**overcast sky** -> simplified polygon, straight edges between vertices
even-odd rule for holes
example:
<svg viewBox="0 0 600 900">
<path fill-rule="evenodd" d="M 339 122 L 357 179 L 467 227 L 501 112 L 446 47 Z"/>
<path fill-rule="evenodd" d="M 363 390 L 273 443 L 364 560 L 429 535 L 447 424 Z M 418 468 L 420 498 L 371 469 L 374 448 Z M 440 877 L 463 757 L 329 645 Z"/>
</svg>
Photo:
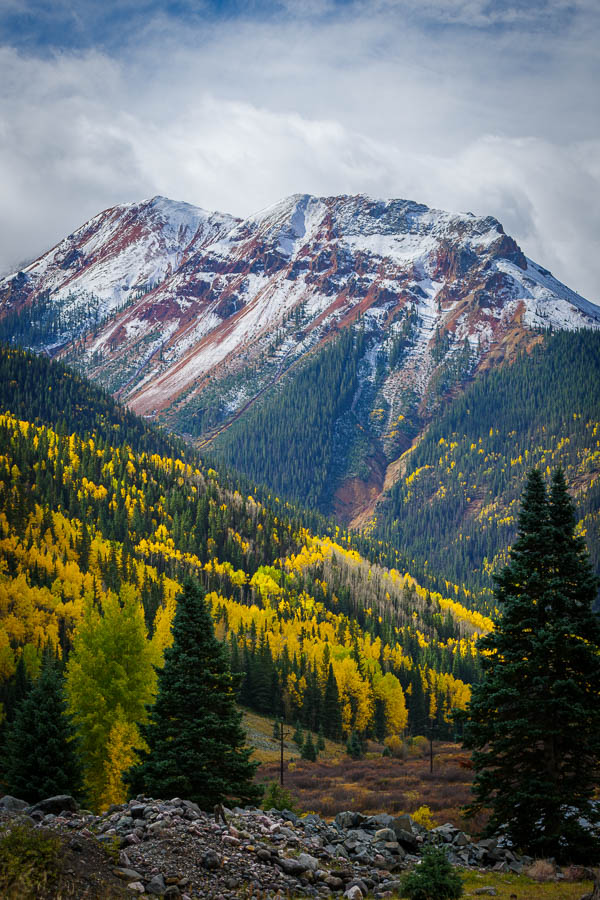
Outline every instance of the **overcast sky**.
<svg viewBox="0 0 600 900">
<path fill-rule="evenodd" d="M 159 194 L 243 216 L 298 191 L 317 194 L 358 193 L 412 199 L 439 208 L 496 216 L 530 256 L 589 299 L 600 303 L 600 3 L 596 0 L 292 0 L 285 2 L 197 2 L 193 0 L 0 0 L 0 272 L 38 255 L 102 208 Z"/>
</svg>

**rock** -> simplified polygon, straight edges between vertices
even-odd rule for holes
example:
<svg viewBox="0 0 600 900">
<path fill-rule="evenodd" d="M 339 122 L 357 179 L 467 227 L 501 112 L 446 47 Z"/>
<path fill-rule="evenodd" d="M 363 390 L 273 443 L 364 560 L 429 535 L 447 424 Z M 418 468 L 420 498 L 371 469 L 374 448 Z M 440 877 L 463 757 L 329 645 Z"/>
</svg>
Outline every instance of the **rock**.
<svg viewBox="0 0 600 900">
<path fill-rule="evenodd" d="M 125 842 L 127 846 L 131 846 L 139 844 L 141 839 L 135 832 L 131 832 L 125 836 Z"/>
<path fill-rule="evenodd" d="M 311 855 L 305 852 L 301 852 L 297 858 L 298 863 L 302 864 L 305 871 L 308 870 L 314 872 L 319 868 L 319 863 L 318 859 Z"/>
<path fill-rule="evenodd" d="M 275 859 L 276 864 L 280 867 L 285 874 L 293 876 L 297 876 L 303 874 L 306 870 L 306 868 L 298 859 L 283 857 Z"/>
<path fill-rule="evenodd" d="M 395 830 L 399 829 L 413 835 L 415 834 L 415 825 L 414 821 L 410 815 L 405 814 L 394 818 L 390 826 Z"/>
<path fill-rule="evenodd" d="M 498 893 L 495 887 L 489 886 L 483 886 L 474 890 L 474 895 L 483 896 L 497 896 Z"/>
<path fill-rule="evenodd" d="M 130 816 L 133 818 L 143 818 L 145 811 L 146 807 L 144 804 L 140 804 L 134 803 L 129 810 Z"/>
<path fill-rule="evenodd" d="M 315 825 L 322 825 L 323 821 L 318 814 L 310 813 L 305 816 L 300 820 L 300 824 L 304 824 L 304 825 L 308 824 Z"/>
<path fill-rule="evenodd" d="M 200 862 L 203 867 L 209 870 L 215 870 L 221 867 L 221 858 L 215 850 L 208 849 L 201 855 Z"/>
<path fill-rule="evenodd" d="M 142 879 L 142 875 L 134 869 L 122 867 L 115 867 L 112 872 L 119 878 L 123 880 L 131 882 L 138 881 Z"/>
<path fill-rule="evenodd" d="M 177 898 L 181 896 L 181 893 L 177 885 L 169 885 L 166 889 L 163 896 L 165 900 L 169 900 L 169 898 Z"/>
<path fill-rule="evenodd" d="M 349 829 L 359 824 L 357 820 L 357 813 L 350 811 L 344 811 L 337 814 L 334 821 L 341 829 Z"/>
<path fill-rule="evenodd" d="M 232 835 L 228 834 L 224 834 L 222 837 L 222 842 L 227 845 L 232 846 L 238 846 L 242 843 L 240 839 Z"/>
<path fill-rule="evenodd" d="M 381 813 L 374 816 L 370 816 L 365 824 L 369 827 L 378 828 L 382 828 L 391 827 L 395 817 L 385 813 Z"/>
<path fill-rule="evenodd" d="M 145 894 L 145 889 L 143 883 L 139 881 L 135 881 L 130 883 L 127 885 L 128 889 L 134 893 Z"/>
<path fill-rule="evenodd" d="M 363 893 L 361 889 L 358 885 L 353 885 L 344 892 L 343 896 L 349 900 L 363 900 Z"/>
<path fill-rule="evenodd" d="M 446 823 L 431 829 L 430 834 L 433 837 L 437 837 L 447 843 L 452 842 L 454 836 L 458 833 L 458 829 L 450 823 Z"/>
<path fill-rule="evenodd" d="M 78 808 L 78 804 L 72 796 L 66 795 L 57 795 L 40 801 L 29 808 L 30 813 L 39 811 L 43 813 L 51 813 L 58 814 L 65 811 L 70 812 L 76 812 Z"/>
<path fill-rule="evenodd" d="M 294 813 L 289 810 L 282 810 L 280 814 L 282 819 L 291 823 L 296 824 L 298 821 L 298 816 Z"/>
<path fill-rule="evenodd" d="M 29 803 L 9 795 L 4 795 L 0 800 L 0 810 L 5 810 L 13 812 L 21 811 L 29 807 Z"/>
<path fill-rule="evenodd" d="M 395 834 L 395 838 L 402 846 L 406 850 L 413 853 L 417 852 L 419 844 L 416 836 L 413 832 L 403 828 L 398 824 L 400 820 L 406 820 L 411 818 L 408 816 L 402 816 L 392 822 L 392 829 Z"/>
<path fill-rule="evenodd" d="M 471 842 L 469 837 L 464 833 L 459 831 L 455 836 L 453 842 L 454 846 L 459 847 L 463 847 L 468 846 Z"/>
<path fill-rule="evenodd" d="M 406 856 L 405 852 L 397 841 L 386 841 L 383 846 L 384 852 L 397 856 L 402 859 Z"/>
<path fill-rule="evenodd" d="M 200 815 L 202 811 L 201 810 L 197 803 L 187 800 L 182 800 L 181 805 L 186 809 L 191 810 Z M 227 810 L 226 812 L 228 813 L 231 811 Z"/>
<path fill-rule="evenodd" d="M 382 841 L 383 842 L 396 841 L 396 836 L 395 832 L 390 828 L 386 827 L 376 831 L 373 837 L 374 842 Z"/>
<path fill-rule="evenodd" d="M 161 874 L 156 874 L 149 883 L 146 884 L 146 891 L 151 894 L 158 896 L 163 896 L 166 889 L 166 884 L 164 878 Z"/>
<path fill-rule="evenodd" d="M 480 848 L 488 851 L 495 850 L 499 841 L 495 838 L 487 838 L 479 841 L 476 846 Z"/>
<path fill-rule="evenodd" d="M 394 880 L 387 880 L 383 881 L 380 885 L 380 889 L 383 891 L 395 892 L 399 892 L 401 884 L 399 878 Z"/>
</svg>

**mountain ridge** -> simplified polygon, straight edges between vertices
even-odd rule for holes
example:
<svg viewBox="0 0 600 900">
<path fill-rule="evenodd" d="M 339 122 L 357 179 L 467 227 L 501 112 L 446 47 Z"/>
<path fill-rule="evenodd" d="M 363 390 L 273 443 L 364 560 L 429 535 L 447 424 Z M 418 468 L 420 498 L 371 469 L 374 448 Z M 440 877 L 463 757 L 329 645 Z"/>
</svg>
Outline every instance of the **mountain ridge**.
<svg viewBox="0 0 600 900">
<path fill-rule="evenodd" d="M 133 409 L 205 447 L 216 439 L 217 447 L 232 424 L 244 420 L 276 391 L 285 388 L 292 373 L 318 363 L 325 348 L 349 327 L 364 333 L 363 352 L 352 373 L 354 391 L 337 424 L 347 431 L 342 446 L 361 446 L 355 475 L 349 469 L 324 504 L 347 521 L 358 521 L 374 504 L 401 457 L 434 414 L 469 380 L 538 343 L 542 329 L 600 328 L 600 309 L 556 280 L 549 271 L 528 259 L 495 217 L 448 213 L 408 200 L 375 200 L 365 195 L 324 197 L 296 193 L 242 220 L 158 196 L 138 204 L 125 204 L 104 210 L 18 274 L 0 280 L 0 335 L 61 357 L 92 376 Z"/>
</svg>

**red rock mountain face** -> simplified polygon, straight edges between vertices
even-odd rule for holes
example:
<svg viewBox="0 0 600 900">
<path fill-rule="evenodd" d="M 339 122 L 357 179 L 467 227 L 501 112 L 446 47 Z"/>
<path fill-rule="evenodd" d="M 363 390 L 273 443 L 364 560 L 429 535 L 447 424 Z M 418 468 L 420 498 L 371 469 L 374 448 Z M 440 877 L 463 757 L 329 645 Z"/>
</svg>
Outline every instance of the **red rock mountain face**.
<svg viewBox="0 0 600 900">
<path fill-rule="evenodd" d="M 378 376 L 378 405 L 367 411 L 378 428 L 388 463 L 403 450 L 395 425 L 406 414 L 407 396 L 425 416 L 439 394 L 442 375 L 451 370 L 467 377 L 477 369 L 495 364 L 536 340 L 539 328 L 600 327 L 600 311 L 527 258 L 495 218 L 450 214 L 404 200 L 379 201 L 363 196 L 316 197 L 297 194 L 243 221 L 158 197 L 142 203 L 114 207 L 99 214 L 27 268 L 0 281 L 0 314 L 16 321 L 20 314 L 40 323 L 33 346 L 60 354 L 118 395 L 137 412 L 166 423 L 182 433 L 205 439 L 241 415 L 292 367 L 348 326 L 364 328 L 368 343 L 356 404 L 370 403 L 368 387 Z M 200 407 L 209 412 L 200 421 L 191 413 Z"/>
</svg>

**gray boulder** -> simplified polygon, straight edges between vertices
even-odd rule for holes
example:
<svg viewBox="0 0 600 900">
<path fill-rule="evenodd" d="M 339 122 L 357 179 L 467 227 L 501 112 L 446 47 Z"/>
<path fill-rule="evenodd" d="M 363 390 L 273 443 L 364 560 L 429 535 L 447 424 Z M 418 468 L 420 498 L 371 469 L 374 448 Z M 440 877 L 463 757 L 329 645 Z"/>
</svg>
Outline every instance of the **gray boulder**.
<svg viewBox="0 0 600 900">
<path fill-rule="evenodd" d="M 280 867 L 285 874 L 292 876 L 298 876 L 303 874 L 308 869 L 299 859 L 283 857 L 275 859 L 276 864 Z"/>
<path fill-rule="evenodd" d="M 152 878 L 152 879 L 146 886 L 146 891 L 151 894 L 162 897 L 164 894 L 166 889 L 166 885 L 165 880 L 162 874 L 158 874 Z"/>
<path fill-rule="evenodd" d="M 70 795 L 57 795 L 43 800 L 30 807 L 28 811 L 31 813 L 37 812 L 58 814 L 64 811 L 69 812 L 76 812 L 78 809 L 78 805 L 74 798 Z"/>
<path fill-rule="evenodd" d="M 21 811 L 27 808 L 30 805 L 26 802 L 10 795 L 6 795 L 0 799 L 0 810 L 15 812 Z"/>
<path fill-rule="evenodd" d="M 319 867 L 319 863 L 318 859 L 307 853 L 303 852 L 298 855 L 297 859 L 298 863 L 302 865 L 304 871 L 309 870 L 315 872 Z"/>
</svg>

